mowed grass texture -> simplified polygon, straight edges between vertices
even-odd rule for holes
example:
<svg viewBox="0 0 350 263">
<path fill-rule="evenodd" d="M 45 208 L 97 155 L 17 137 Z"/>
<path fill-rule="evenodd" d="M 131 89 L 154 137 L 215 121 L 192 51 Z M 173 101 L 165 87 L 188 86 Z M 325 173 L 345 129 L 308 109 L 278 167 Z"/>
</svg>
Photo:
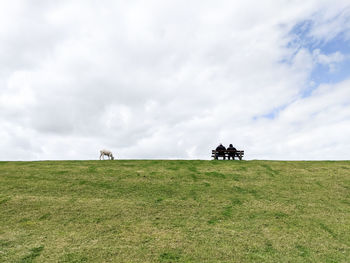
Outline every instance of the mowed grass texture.
<svg viewBox="0 0 350 263">
<path fill-rule="evenodd" d="M 350 161 L 328 162 L 231 161 L 205 161 L 117 160 L 113 161 L 53 161 L 31 162 L 0 162 L 0 262 L 238 262 L 350 262 Z"/>
</svg>

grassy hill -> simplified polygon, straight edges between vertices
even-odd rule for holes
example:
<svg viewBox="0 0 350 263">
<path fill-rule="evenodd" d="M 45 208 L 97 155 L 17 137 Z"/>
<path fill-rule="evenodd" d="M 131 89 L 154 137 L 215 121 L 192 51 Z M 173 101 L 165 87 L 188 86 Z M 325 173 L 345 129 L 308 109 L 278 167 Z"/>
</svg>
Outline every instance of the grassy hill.
<svg viewBox="0 0 350 263">
<path fill-rule="evenodd" d="M 328 162 L 231 161 L 186 161 L 118 160 L 114 161 L 54 161 L 32 162 L 0 162 L 0 262 L 350 262 L 350 161 Z"/>
</svg>

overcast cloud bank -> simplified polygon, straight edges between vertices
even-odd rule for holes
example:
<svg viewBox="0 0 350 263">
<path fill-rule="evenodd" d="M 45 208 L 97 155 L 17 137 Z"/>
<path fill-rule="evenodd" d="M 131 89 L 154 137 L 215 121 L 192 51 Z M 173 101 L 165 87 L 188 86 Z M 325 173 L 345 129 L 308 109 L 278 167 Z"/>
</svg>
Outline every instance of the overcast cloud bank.
<svg viewBox="0 0 350 263">
<path fill-rule="evenodd" d="M 311 160 L 334 159 L 349 159 L 350 138 L 350 72 L 346 72 L 350 65 L 350 5 L 348 1 L 244 1 L 149 1 L 50 1 L 35 5 L 30 1 L 3 1 L 0 5 L 0 160 L 85 159 L 97 159 L 101 148 L 111 149 L 118 158 L 209 159 L 211 150 L 221 142 L 227 145 L 232 142 L 237 148 L 245 150 L 247 159 Z"/>
</svg>

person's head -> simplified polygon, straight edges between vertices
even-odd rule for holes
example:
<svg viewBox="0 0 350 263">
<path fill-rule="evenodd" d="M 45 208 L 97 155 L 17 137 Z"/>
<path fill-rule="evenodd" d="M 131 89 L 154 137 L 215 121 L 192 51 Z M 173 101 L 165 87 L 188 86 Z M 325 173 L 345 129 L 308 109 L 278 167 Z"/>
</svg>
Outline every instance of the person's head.
<svg viewBox="0 0 350 263">
<path fill-rule="evenodd" d="M 230 143 L 229 147 L 233 147 L 232 143 L 231 145 Z"/>
</svg>

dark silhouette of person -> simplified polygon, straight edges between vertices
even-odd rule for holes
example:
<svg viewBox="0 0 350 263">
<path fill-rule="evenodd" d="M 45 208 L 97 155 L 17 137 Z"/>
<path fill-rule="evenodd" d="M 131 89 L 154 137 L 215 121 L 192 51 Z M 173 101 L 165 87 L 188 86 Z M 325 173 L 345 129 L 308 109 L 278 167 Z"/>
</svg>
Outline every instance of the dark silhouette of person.
<svg viewBox="0 0 350 263">
<path fill-rule="evenodd" d="M 226 159 L 225 157 L 225 153 L 226 149 L 220 142 L 220 144 L 216 149 L 215 159 L 217 160 L 219 156 L 223 157 L 224 161 Z"/>
<path fill-rule="evenodd" d="M 237 149 L 234 147 L 233 146 L 231 143 L 227 149 L 228 153 L 229 151 L 228 156 L 228 160 L 230 160 L 231 156 L 234 161 L 235 157 L 236 155 L 237 157 Z"/>
</svg>

